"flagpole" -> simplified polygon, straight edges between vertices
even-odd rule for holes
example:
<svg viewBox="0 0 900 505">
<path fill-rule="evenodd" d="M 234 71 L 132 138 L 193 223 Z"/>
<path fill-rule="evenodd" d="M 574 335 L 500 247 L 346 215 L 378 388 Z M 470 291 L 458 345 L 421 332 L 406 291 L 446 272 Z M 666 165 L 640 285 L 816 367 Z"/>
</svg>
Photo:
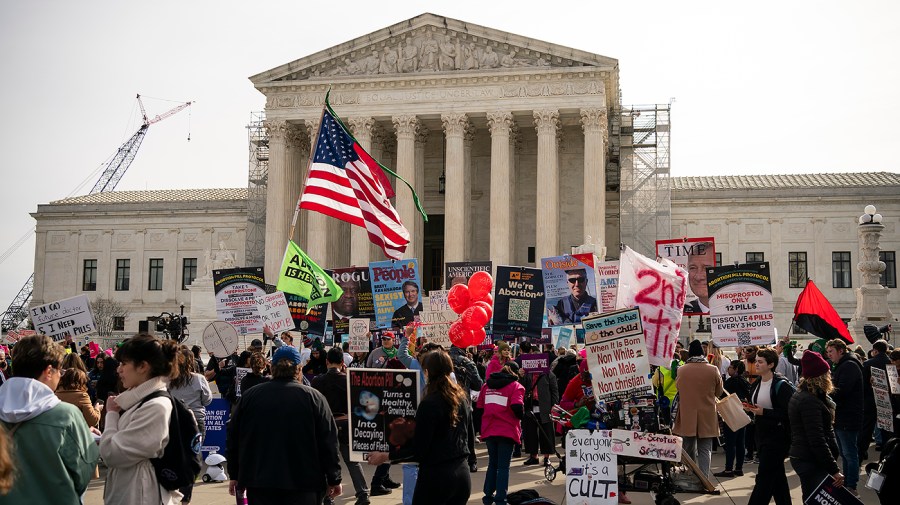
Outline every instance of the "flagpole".
<svg viewBox="0 0 900 505">
<path fill-rule="evenodd" d="M 289 241 L 293 238 L 300 210 L 300 202 L 301 200 L 310 175 L 310 170 L 315 154 L 314 148 L 317 143 L 319 138 L 324 121 L 323 120 L 326 108 L 323 104 L 322 115 L 321 113 L 319 128 L 316 133 L 316 144 L 311 143 L 310 148 L 310 154 L 308 160 L 306 178 L 300 190 L 295 210 L 293 215 L 289 232 Z M 330 87 L 326 94 L 326 98 L 325 102 L 327 103 L 327 97 L 330 92 Z"/>
</svg>

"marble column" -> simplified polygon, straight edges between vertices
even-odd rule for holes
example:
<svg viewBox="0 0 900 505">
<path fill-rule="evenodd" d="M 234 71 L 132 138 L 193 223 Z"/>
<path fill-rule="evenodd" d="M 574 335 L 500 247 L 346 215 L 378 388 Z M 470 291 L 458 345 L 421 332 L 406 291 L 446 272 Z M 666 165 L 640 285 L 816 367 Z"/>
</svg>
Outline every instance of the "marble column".
<svg viewBox="0 0 900 505">
<path fill-rule="evenodd" d="M 605 210 L 606 206 L 605 159 L 605 148 L 607 136 L 607 114 L 605 109 L 589 108 L 580 111 L 582 125 L 584 136 L 584 187 L 583 223 L 584 243 L 592 243 L 602 247 L 606 246 L 606 221 Z"/>
<path fill-rule="evenodd" d="M 366 229 L 356 226 L 350 226 L 350 255 L 349 264 L 352 266 L 367 266 L 370 261 L 370 243 Z M 373 139 L 373 130 L 375 126 L 375 122 L 374 118 L 368 117 L 352 117 L 348 122 L 354 136 L 359 144 L 365 151 L 374 156 L 372 151 Z"/>
<path fill-rule="evenodd" d="M 372 157 L 386 166 L 391 167 L 390 163 L 388 159 L 387 138 L 387 134 L 383 128 L 376 123 L 372 128 L 372 133 L 371 138 L 372 148 L 369 152 Z M 369 261 L 383 261 L 388 259 L 381 248 L 368 240 L 368 235 L 365 240 L 368 242 L 369 254 L 368 252 Z M 397 191 L 394 177 L 390 175 L 386 174 L 390 184 Z"/>
<path fill-rule="evenodd" d="M 416 135 L 420 126 L 420 120 L 414 115 L 400 115 L 392 118 L 397 140 L 397 156 L 396 173 L 414 188 L 417 184 L 415 142 Z M 417 258 L 416 249 L 421 247 L 421 240 L 416 241 L 416 237 L 422 235 L 423 223 L 411 194 L 405 186 L 402 181 L 397 180 L 395 184 L 396 200 L 396 206 L 401 222 L 406 228 L 410 234 L 411 242 L 403 256 L 405 258 Z"/>
<path fill-rule="evenodd" d="M 281 190 L 287 199 L 283 212 L 287 215 L 289 227 L 308 173 L 310 146 L 308 134 L 304 129 L 292 124 L 285 137 L 285 174 L 284 179 L 286 188 Z M 307 239 L 305 232 L 304 219 L 303 213 L 299 213 L 292 239 L 298 244 L 305 244 Z"/>
<path fill-rule="evenodd" d="M 420 123 L 415 139 L 415 182 L 413 186 L 423 205 L 423 201 L 425 196 L 424 184 L 425 180 L 425 150 L 430 131 L 425 126 Z M 415 257 L 422 261 L 424 260 L 424 235 L 425 223 L 417 208 L 414 217 L 417 224 L 414 230 L 410 229 L 412 243 L 409 247 L 415 250 Z"/>
<path fill-rule="evenodd" d="M 441 115 L 442 123 L 446 135 L 445 186 L 445 229 L 444 258 L 445 262 L 465 261 L 468 248 L 467 224 L 466 219 L 467 213 L 466 208 L 469 204 L 470 199 L 465 191 L 466 186 L 465 167 L 465 142 L 464 135 L 469 122 L 467 115 L 462 113 L 451 113 Z"/>
<path fill-rule="evenodd" d="M 541 258 L 560 255 L 561 251 L 559 245 L 559 181 L 557 139 L 557 131 L 559 127 L 559 114 L 557 110 L 538 110 L 533 112 L 535 126 L 537 130 L 537 166 L 536 231 L 535 254 L 536 262 L 540 262 Z"/>
<path fill-rule="evenodd" d="M 464 192 L 466 196 L 465 217 L 466 229 L 465 227 L 466 245 L 464 253 L 465 260 L 469 260 L 473 259 L 474 236 L 474 209 L 475 203 L 472 199 L 473 194 L 472 183 L 474 176 L 474 171 L 472 165 L 472 146 L 474 142 L 476 131 L 471 122 L 468 122 L 464 134 L 464 168 L 463 172 Z"/>
<path fill-rule="evenodd" d="M 511 144 L 510 133 L 513 117 L 510 112 L 497 111 L 486 114 L 491 137 L 490 234 L 490 257 L 495 265 L 512 265 L 513 228 L 511 219 L 512 211 L 511 157 L 512 153 L 510 149 Z"/>
<path fill-rule="evenodd" d="M 264 267 L 266 282 L 272 284 L 276 283 L 288 238 L 293 211 L 300 192 L 302 182 L 303 152 L 308 152 L 302 130 L 282 120 L 268 120 L 266 124 L 270 156 L 268 170 L 266 201 L 266 226 Z"/>
<path fill-rule="evenodd" d="M 304 216 L 306 226 L 307 240 L 306 248 L 301 244 L 300 246 L 314 262 L 321 266 L 326 267 L 330 266 L 330 248 L 331 242 L 329 234 L 329 217 L 321 213 L 306 210 L 300 211 Z M 314 148 L 321 119 L 322 118 L 318 117 L 314 119 L 308 119 L 304 121 L 310 140 L 310 149 Z"/>
</svg>

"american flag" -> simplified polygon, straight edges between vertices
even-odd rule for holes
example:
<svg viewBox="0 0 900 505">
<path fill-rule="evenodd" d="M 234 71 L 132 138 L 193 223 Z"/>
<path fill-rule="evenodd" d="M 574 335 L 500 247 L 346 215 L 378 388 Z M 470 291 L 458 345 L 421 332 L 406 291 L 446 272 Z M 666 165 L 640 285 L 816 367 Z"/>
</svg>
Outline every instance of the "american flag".
<svg viewBox="0 0 900 505">
<path fill-rule="evenodd" d="M 366 229 L 371 242 L 380 247 L 388 258 L 400 259 L 410 241 L 409 231 L 402 224 L 398 214 L 389 201 L 393 191 L 381 167 L 362 147 L 358 145 L 329 109 L 325 108 L 306 185 L 300 200 L 299 208 L 321 213 Z"/>
</svg>

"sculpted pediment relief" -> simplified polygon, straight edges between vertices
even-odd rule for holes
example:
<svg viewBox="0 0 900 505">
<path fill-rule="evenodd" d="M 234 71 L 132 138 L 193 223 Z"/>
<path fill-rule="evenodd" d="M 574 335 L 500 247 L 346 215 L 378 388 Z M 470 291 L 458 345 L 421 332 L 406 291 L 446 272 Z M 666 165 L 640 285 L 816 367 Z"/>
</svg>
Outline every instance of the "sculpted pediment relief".
<svg viewBox="0 0 900 505">
<path fill-rule="evenodd" d="M 533 68 L 537 69 L 589 67 L 611 69 L 618 67 L 617 60 L 488 28 L 430 14 L 426 14 L 320 52 L 252 77 L 254 84 L 284 83 L 342 76 L 399 76 L 410 74 L 418 77 L 438 73 L 484 71 L 495 69 Z"/>
</svg>

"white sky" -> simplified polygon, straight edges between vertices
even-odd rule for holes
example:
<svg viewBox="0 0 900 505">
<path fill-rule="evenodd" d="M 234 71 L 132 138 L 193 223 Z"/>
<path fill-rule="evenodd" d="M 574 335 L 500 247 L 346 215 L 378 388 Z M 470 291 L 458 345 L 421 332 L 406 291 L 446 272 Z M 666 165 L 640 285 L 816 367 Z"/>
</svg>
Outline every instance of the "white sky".
<svg viewBox="0 0 900 505">
<path fill-rule="evenodd" d="M 108 159 L 139 125 L 134 94 L 183 101 L 196 100 L 189 117 L 186 111 L 151 127 L 133 164 L 118 186 L 117 190 L 246 186 L 247 171 L 247 124 L 250 112 L 263 109 L 264 101 L 247 77 L 426 12 L 532 37 L 619 59 L 623 104 L 667 103 L 674 96 L 672 119 L 672 172 L 674 176 L 859 171 L 899 171 L 892 154 L 899 140 L 900 3 L 892 0 L 723 2 L 719 1 L 562 1 L 535 2 L 435 1 L 344 2 L 280 1 L 42 1 L 8 0 L 0 3 L 0 145 L 4 154 L 0 165 L 6 197 L 0 199 L 3 251 L 35 225 L 29 214 L 40 204 L 65 197 Z M 33 238 L 0 265 L 0 313 L 7 306 L 33 269 Z M 176 104 L 146 98 L 147 111 L 155 115 Z M 90 178 L 77 194 L 89 192 L 100 173 Z"/>
</svg>

